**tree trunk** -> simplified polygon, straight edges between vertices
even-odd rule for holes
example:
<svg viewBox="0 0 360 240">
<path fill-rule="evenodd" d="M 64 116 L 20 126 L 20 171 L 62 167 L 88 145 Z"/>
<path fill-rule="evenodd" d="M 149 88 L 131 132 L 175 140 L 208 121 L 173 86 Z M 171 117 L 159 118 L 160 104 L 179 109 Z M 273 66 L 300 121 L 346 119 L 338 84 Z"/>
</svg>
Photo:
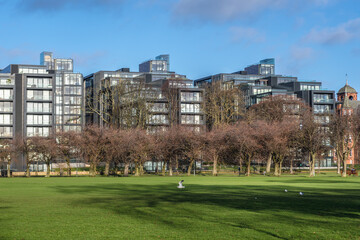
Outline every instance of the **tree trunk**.
<svg viewBox="0 0 360 240">
<path fill-rule="evenodd" d="M 135 172 L 134 176 L 140 176 L 139 167 L 138 163 L 136 161 L 135 166 Z"/>
<path fill-rule="evenodd" d="M 169 176 L 173 176 L 173 170 L 171 166 L 169 168 Z"/>
<path fill-rule="evenodd" d="M 239 159 L 239 176 L 241 171 L 242 173 L 243 168 L 242 170 L 242 161 L 243 160 Z"/>
<path fill-rule="evenodd" d="M 166 174 L 166 163 L 164 160 L 162 168 L 162 176 L 165 176 Z"/>
<path fill-rule="evenodd" d="M 341 173 L 341 162 L 339 157 L 338 156 L 337 163 L 337 174 L 340 175 Z"/>
<path fill-rule="evenodd" d="M 93 176 L 93 167 L 91 162 L 90 164 L 89 171 L 89 175 L 90 177 Z"/>
<path fill-rule="evenodd" d="M 293 167 L 293 160 L 291 157 L 290 164 L 290 174 L 294 174 Z"/>
<path fill-rule="evenodd" d="M 71 176 L 71 171 L 70 158 L 68 157 L 66 158 L 67 166 L 67 176 Z"/>
<path fill-rule="evenodd" d="M 46 163 L 47 169 L 46 176 L 44 177 L 50 177 L 50 163 L 48 160 Z"/>
<path fill-rule="evenodd" d="M 217 176 L 217 171 L 218 157 L 215 155 L 214 154 L 213 161 L 213 171 L 212 172 L 213 176 Z"/>
<path fill-rule="evenodd" d="M 347 172 L 346 174 L 347 166 L 346 159 L 345 157 L 342 161 L 343 168 L 342 171 L 341 177 L 347 177 Z"/>
<path fill-rule="evenodd" d="M 11 176 L 11 170 L 10 169 L 11 165 L 11 161 L 9 160 L 8 159 L 7 166 L 7 177 L 10 178 Z"/>
<path fill-rule="evenodd" d="M 320 168 L 321 162 L 319 157 L 318 162 L 318 166 L 317 170 L 318 168 L 317 174 L 320 175 Z"/>
<path fill-rule="evenodd" d="M 139 166 L 139 171 L 141 177 L 144 173 L 144 169 L 142 163 L 140 163 Z"/>
<path fill-rule="evenodd" d="M 271 170 L 272 155 L 272 153 L 269 153 L 268 160 L 267 158 L 266 173 L 268 173 L 269 174 Z"/>
<path fill-rule="evenodd" d="M 274 160 L 275 169 L 274 174 L 274 175 L 280 177 L 282 173 L 282 161 L 284 160 L 280 159 L 281 160 L 278 159 Z"/>
<path fill-rule="evenodd" d="M 187 174 L 189 177 L 191 174 L 192 166 L 194 162 L 194 160 L 191 160 L 189 164 L 189 165 L 188 169 Z"/>
<path fill-rule="evenodd" d="M 30 177 L 30 163 L 27 163 L 26 170 L 26 177 Z"/>
<path fill-rule="evenodd" d="M 314 177 L 315 175 L 315 155 L 314 153 L 310 153 L 309 158 L 309 175 L 310 177 Z"/>
<path fill-rule="evenodd" d="M 247 174 L 245 175 L 250 176 L 251 172 L 251 159 L 249 156 L 247 159 Z"/>
<path fill-rule="evenodd" d="M 175 162 L 176 166 L 176 171 L 178 175 L 179 173 L 179 169 L 178 171 L 179 167 L 178 157 L 176 155 L 176 160 L 175 158 L 176 164 Z"/>
<path fill-rule="evenodd" d="M 128 177 L 129 173 L 129 163 L 125 163 L 124 170 L 124 176 L 127 177 Z"/>
<path fill-rule="evenodd" d="M 109 176 L 109 172 L 110 164 L 111 163 L 107 162 L 105 164 L 105 170 L 104 174 L 105 176 Z"/>
</svg>

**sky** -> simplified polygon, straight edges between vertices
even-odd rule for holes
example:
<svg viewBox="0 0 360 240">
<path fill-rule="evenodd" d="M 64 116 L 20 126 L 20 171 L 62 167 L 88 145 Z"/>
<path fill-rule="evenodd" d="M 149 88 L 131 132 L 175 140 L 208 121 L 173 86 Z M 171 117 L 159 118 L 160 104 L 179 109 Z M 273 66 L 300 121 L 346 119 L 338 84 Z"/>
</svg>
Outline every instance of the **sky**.
<svg viewBox="0 0 360 240">
<path fill-rule="evenodd" d="M 323 82 L 323 88 L 337 91 L 345 84 L 347 73 L 349 84 L 360 92 L 360 0 L 354 0 L 129 0 L 0 0 L 0 69 L 10 64 L 39 64 L 39 54 L 43 51 L 52 51 L 57 58 L 74 58 L 75 71 L 85 75 L 101 70 L 114 70 L 124 67 L 129 67 L 134 71 L 138 71 L 138 64 L 161 54 L 170 54 L 170 70 L 185 75 L 192 80 L 214 74 L 238 71 L 265 58 L 276 58 L 276 74 L 295 76 L 302 80 L 310 81 L 314 80 Z"/>
</svg>

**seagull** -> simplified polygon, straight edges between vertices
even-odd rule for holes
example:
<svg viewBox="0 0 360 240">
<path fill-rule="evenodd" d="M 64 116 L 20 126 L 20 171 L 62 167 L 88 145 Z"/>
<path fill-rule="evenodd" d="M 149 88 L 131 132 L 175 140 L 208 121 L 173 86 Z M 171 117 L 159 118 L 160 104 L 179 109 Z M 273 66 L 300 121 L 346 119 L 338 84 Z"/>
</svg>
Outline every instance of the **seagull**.
<svg viewBox="0 0 360 240">
<path fill-rule="evenodd" d="M 299 192 L 299 193 L 301 196 L 304 195 L 303 192 Z"/>
<path fill-rule="evenodd" d="M 287 188 L 286 190 L 285 188 L 285 192 L 288 192 Z"/>
<path fill-rule="evenodd" d="M 186 187 L 181 184 L 185 181 L 183 180 L 182 180 L 178 183 L 180 184 L 176 187 L 179 188 L 184 188 Z"/>
</svg>

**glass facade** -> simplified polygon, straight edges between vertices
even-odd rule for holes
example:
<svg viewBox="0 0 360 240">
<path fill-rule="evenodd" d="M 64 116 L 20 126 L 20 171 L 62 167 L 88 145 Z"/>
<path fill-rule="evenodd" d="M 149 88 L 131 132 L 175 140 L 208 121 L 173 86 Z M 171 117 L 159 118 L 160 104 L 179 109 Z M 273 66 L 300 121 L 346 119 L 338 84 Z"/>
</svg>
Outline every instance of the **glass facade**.
<svg viewBox="0 0 360 240">
<path fill-rule="evenodd" d="M 300 86 L 300 90 L 320 90 L 320 86 L 319 85 L 307 84 L 301 84 Z"/>
<path fill-rule="evenodd" d="M 0 102 L 0 112 L 13 112 L 13 102 Z"/>
<path fill-rule="evenodd" d="M 11 89 L 0 89 L 0 100 L 12 100 L 13 98 L 13 90 Z"/>
<path fill-rule="evenodd" d="M 0 126 L 0 137 L 5 138 L 9 138 L 13 136 L 13 127 L 8 127 Z"/>
</svg>

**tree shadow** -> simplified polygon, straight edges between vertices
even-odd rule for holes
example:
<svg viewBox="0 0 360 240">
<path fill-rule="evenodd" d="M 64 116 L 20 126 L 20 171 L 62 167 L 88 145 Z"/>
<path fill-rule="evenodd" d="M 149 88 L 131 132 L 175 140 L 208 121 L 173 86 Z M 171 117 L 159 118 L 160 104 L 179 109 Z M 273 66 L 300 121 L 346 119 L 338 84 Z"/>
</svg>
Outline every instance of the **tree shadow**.
<svg viewBox="0 0 360 240">
<path fill-rule="evenodd" d="M 286 186 L 289 192 L 285 193 L 283 185 L 260 186 L 238 185 L 206 185 L 188 184 L 185 189 L 177 189 L 175 184 L 148 185 L 132 184 L 102 184 L 94 186 L 56 186 L 56 191 L 66 194 L 92 193 L 81 202 L 72 202 L 76 206 L 86 205 L 91 207 L 110 210 L 120 215 L 125 215 L 136 218 L 140 218 L 145 222 L 152 222 L 155 218 L 160 222 L 170 227 L 178 228 L 182 225 L 169 216 L 185 217 L 189 216 L 200 220 L 219 224 L 212 214 L 203 211 L 200 205 L 212 206 L 256 213 L 270 213 L 276 216 L 276 221 L 283 223 L 308 224 L 309 220 L 301 219 L 303 215 L 314 216 L 311 222 L 329 230 L 334 228 L 338 222 L 351 222 L 358 227 L 360 214 L 360 203 L 359 199 L 360 189 L 336 189 Z M 232 222 L 223 224 L 237 228 L 247 228 L 274 237 L 284 239 L 279 235 L 265 229 L 255 223 L 249 223 L 244 220 L 239 223 Z M 305 192 L 303 196 L 299 196 L 299 191 Z M 329 218 L 336 219 L 336 221 L 328 222 Z M 309 178 L 310 183 L 315 181 Z M 283 181 L 289 183 L 288 179 Z"/>
</svg>

